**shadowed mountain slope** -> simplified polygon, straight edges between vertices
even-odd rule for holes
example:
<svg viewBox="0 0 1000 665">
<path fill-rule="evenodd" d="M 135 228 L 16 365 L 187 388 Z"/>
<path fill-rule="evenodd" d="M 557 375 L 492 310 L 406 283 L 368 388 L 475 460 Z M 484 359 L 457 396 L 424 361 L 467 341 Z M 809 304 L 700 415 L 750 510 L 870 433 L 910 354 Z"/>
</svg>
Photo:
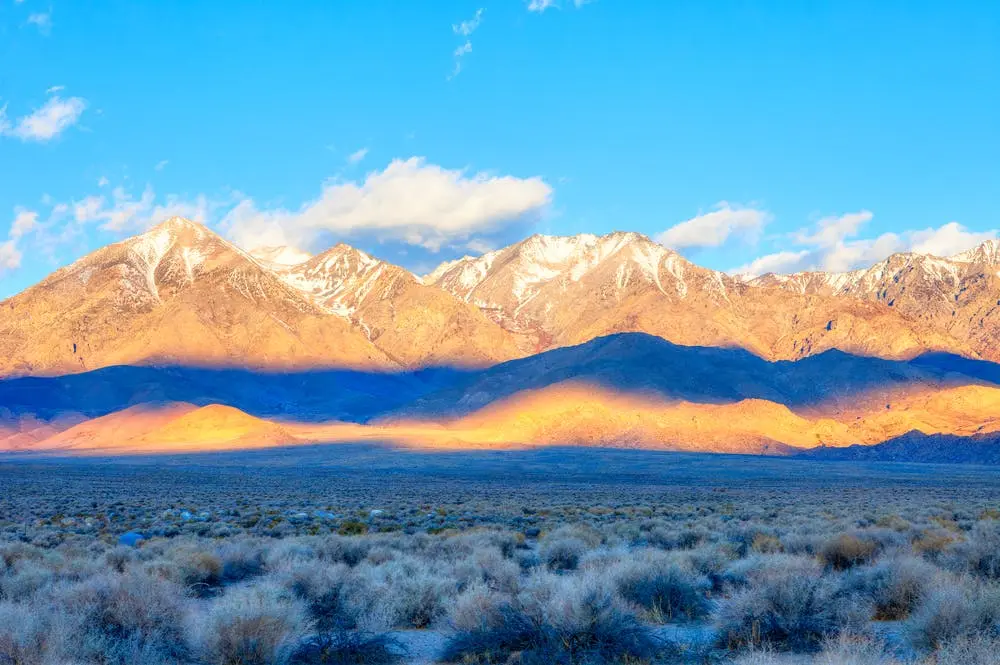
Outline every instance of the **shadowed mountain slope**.
<svg viewBox="0 0 1000 665">
<path fill-rule="evenodd" d="M 678 346 L 651 334 L 622 333 L 500 364 L 485 370 L 455 376 L 449 385 L 420 397 L 403 414 L 408 416 L 461 415 L 521 392 L 567 381 L 585 382 L 608 389 L 694 402 L 723 403 L 749 399 L 763 399 L 804 411 L 821 407 L 825 412 L 858 405 L 882 404 L 905 392 L 981 383 L 995 383 L 1000 376 L 1000 368 L 993 364 L 942 354 L 902 361 L 857 356 L 834 350 L 794 361 L 766 361 L 742 349 Z"/>
<path fill-rule="evenodd" d="M 225 404 L 259 417 L 313 421 L 342 420 L 363 421 L 404 406 L 429 390 L 452 381 L 460 372 L 448 369 L 432 369 L 400 373 L 335 370 L 292 372 L 263 372 L 248 370 L 181 367 L 141 367 L 119 366 L 59 377 L 28 377 L 0 380 L 0 422 L 13 422 L 29 414 L 47 422 L 71 414 L 78 419 L 101 416 L 140 404 L 180 402 L 198 405 Z"/>
<path fill-rule="evenodd" d="M 256 417 L 303 422 L 345 421 L 364 422 L 373 419 L 454 419 L 523 392 L 569 382 L 590 385 L 608 392 L 666 401 L 723 404 L 755 398 L 782 405 L 802 415 L 823 417 L 891 407 L 893 402 L 909 395 L 930 393 L 950 387 L 995 384 L 1000 373 L 994 364 L 942 355 L 927 356 L 908 361 L 881 360 L 831 351 L 797 361 L 768 362 L 743 350 L 679 346 L 652 335 L 623 333 L 478 370 L 430 369 L 399 373 L 340 370 L 281 372 L 183 367 L 114 367 L 60 377 L 25 377 L 0 381 L 0 423 L 23 428 L 25 418 L 47 422 L 62 418 L 93 418 L 145 403 L 180 402 L 197 405 L 220 404 L 234 407 Z"/>
<path fill-rule="evenodd" d="M 834 461 L 887 462 L 954 463 L 1000 465 L 1000 433 L 994 432 L 970 436 L 959 436 L 948 434 L 929 434 L 918 431 L 913 431 L 876 445 L 853 445 L 845 448 L 823 447 L 800 453 L 804 456 L 816 459 Z"/>
</svg>

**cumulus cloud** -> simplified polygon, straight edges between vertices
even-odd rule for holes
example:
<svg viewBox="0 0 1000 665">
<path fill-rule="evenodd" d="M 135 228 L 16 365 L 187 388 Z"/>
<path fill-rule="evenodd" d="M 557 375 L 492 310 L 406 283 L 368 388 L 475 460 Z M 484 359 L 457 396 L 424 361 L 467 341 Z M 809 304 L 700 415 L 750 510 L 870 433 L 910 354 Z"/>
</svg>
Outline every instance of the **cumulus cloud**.
<svg viewBox="0 0 1000 665">
<path fill-rule="evenodd" d="M 748 207 L 743 207 L 723 201 L 717 204 L 712 211 L 679 223 L 658 235 L 656 240 L 669 247 L 679 249 L 693 247 L 718 247 L 735 234 L 754 238 L 771 217 L 766 211 Z"/>
<path fill-rule="evenodd" d="M 535 220 L 548 208 L 553 189 L 539 177 L 524 178 L 440 167 L 419 158 L 392 161 L 385 169 L 372 171 L 359 180 L 331 180 L 323 185 L 317 198 L 298 207 L 259 206 L 250 196 L 230 190 L 220 195 L 158 196 L 151 183 L 137 190 L 105 183 L 86 196 L 62 203 L 44 196 L 45 216 L 18 208 L 5 240 L 0 236 L 3 270 L 15 268 L 21 261 L 20 243 L 31 233 L 31 245 L 57 258 L 59 249 L 87 237 L 92 229 L 114 234 L 136 234 L 175 215 L 208 224 L 244 248 L 289 246 L 306 250 L 333 237 L 384 242 L 388 245 L 412 245 L 411 252 L 438 252 L 444 247 L 484 248 L 482 238 Z"/>
<path fill-rule="evenodd" d="M 25 235 L 33 229 L 37 223 L 38 215 L 35 211 L 21 210 L 18 211 L 9 231 L 10 238 L 15 239 L 19 239 Z"/>
<path fill-rule="evenodd" d="M 825 217 L 819 220 L 813 230 L 800 230 L 796 235 L 797 241 L 801 244 L 825 247 L 834 245 L 847 237 L 856 235 L 861 227 L 873 218 L 871 211 L 863 210 L 862 211 L 836 216 Z"/>
<path fill-rule="evenodd" d="M 1000 231 L 992 230 L 981 232 L 970 231 L 958 223 L 953 221 L 935 229 L 931 228 L 912 232 L 910 239 L 910 251 L 938 256 L 952 256 L 972 248 L 988 240 L 996 239 Z"/>
<path fill-rule="evenodd" d="M 9 270 L 14 270 L 20 266 L 22 255 L 15 241 L 8 240 L 0 243 L 0 273 Z"/>
<path fill-rule="evenodd" d="M 51 140 L 76 123 L 86 108 L 86 101 L 78 96 L 65 99 L 53 94 L 45 104 L 31 113 L 18 119 L 14 124 L 7 119 L 6 106 L 0 109 L 0 133 L 17 138 L 23 141 L 37 141 L 41 142 Z"/>
<path fill-rule="evenodd" d="M 16 209 L 14 219 L 8 231 L 7 239 L 0 243 L 0 273 L 15 269 L 20 266 L 22 255 L 19 245 L 20 241 L 37 227 L 38 214 L 33 211 L 22 209 Z"/>
<path fill-rule="evenodd" d="M 242 246 L 283 245 L 308 246 L 313 238 L 324 231 L 342 235 L 369 233 L 385 239 L 397 240 L 436 251 L 448 240 L 468 238 L 475 233 L 493 230 L 504 224 L 538 214 L 550 204 L 552 188 L 539 177 L 522 178 L 446 169 L 416 157 L 404 160 L 394 160 L 384 170 L 370 172 L 362 182 L 333 181 L 325 185 L 319 197 L 295 211 L 280 209 L 259 209 L 251 199 L 241 200 L 223 219 L 222 226 Z"/>
<path fill-rule="evenodd" d="M 738 267 L 732 270 L 732 274 L 754 277 L 768 273 L 787 273 L 799 271 L 806 262 L 810 253 L 806 250 L 799 251 L 785 251 L 769 254 L 758 258 L 747 264 Z"/>
<path fill-rule="evenodd" d="M 854 239 L 864 225 L 874 217 L 870 211 L 861 211 L 820 219 L 812 229 L 803 229 L 792 235 L 792 239 L 801 249 L 793 251 L 783 251 L 763 256 L 732 270 L 733 274 L 755 276 L 769 272 L 788 273 L 815 270 L 831 272 L 844 272 L 872 265 L 895 253 L 908 252 L 938 256 L 952 256 L 998 236 L 998 230 L 980 232 L 970 231 L 957 222 L 950 222 L 939 227 L 905 231 L 898 233 L 888 232 L 873 238 Z"/>
<path fill-rule="evenodd" d="M 463 43 L 458 46 L 453 52 L 454 60 L 454 66 L 452 72 L 448 77 L 449 81 L 459 74 L 462 70 L 463 58 L 472 51 L 471 36 L 479 26 L 482 20 L 482 16 L 485 10 L 481 8 L 476 11 L 474 18 L 452 25 L 452 29 L 453 33 L 464 38 Z"/>
</svg>

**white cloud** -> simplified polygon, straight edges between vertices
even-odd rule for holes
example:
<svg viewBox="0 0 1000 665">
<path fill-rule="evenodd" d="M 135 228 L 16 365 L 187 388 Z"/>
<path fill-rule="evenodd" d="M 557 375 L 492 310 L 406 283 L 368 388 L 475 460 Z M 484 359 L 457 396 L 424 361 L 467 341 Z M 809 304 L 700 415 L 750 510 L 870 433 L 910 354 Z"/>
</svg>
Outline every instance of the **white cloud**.
<svg viewBox="0 0 1000 665">
<path fill-rule="evenodd" d="M 465 244 L 465 248 L 473 252 L 480 254 L 488 253 L 494 249 L 493 245 L 481 239 L 473 239 Z"/>
<path fill-rule="evenodd" d="M 20 266 L 22 255 L 15 241 L 11 240 L 0 243 L 0 273 L 18 268 Z"/>
<path fill-rule="evenodd" d="M 822 218 L 816 224 L 816 229 L 811 233 L 805 230 L 800 230 L 796 235 L 797 241 L 804 245 L 814 245 L 824 247 L 831 246 L 847 237 L 855 236 L 861 227 L 873 218 L 873 214 L 866 209 L 858 212 Z"/>
<path fill-rule="evenodd" d="M 452 26 L 454 33 L 466 37 L 470 36 L 479 26 L 484 12 L 484 8 L 479 8 L 473 18 Z"/>
<path fill-rule="evenodd" d="M 874 238 L 850 239 L 858 234 L 862 226 L 873 218 L 872 212 L 863 210 L 835 217 L 822 218 L 812 230 L 802 230 L 792 235 L 794 242 L 805 249 L 779 252 L 761 257 L 730 272 L 737 274 L 755 276 L 769 272 L 786 273 L 815 270 L 842 272 L 868 267 L 895 253 L 908 252 L 938 256 L 950 256 L 971 248 L 998 235 L 998 230 L 979 232 L 970 231 L 954 221 L 935 228 L 884 233 Z"/>
<path fill-rule="evenodd" d="M 38 217 L 38 213 L 26 210 L 19 210 L 11 226 L 9 233 L 10 238 L 16 240 L 20 238 L 32 230 L 37 223 Z"/>
<path fill-rule="evenodd" d="M 364 147 L 352 153 L 348 156 L 347 161 L 351 164 L 356 164 L 362 161 L 367 155 L 369 151 L 368 147 Z"/>
<path fill-rule="evenodd" d="M 677 224 L 656 236 L 659 243 L 672 248 L 703 247 L 716 247 L 722 244 L 733 235 L 741 235 L 755 238 L 761 229 L 770 220 L 770 215 L 765 211 L 750 207 L 734 206 L 724 201 L 717 204 L 712 211 Z"/>
<path fill-rule="evenodd" d="M 244 199 L 227 214 L 221 224 L 234 240 L 243 246 L 282 245 L 307 246 L 317 234 L 326 231 L 342 235 L 369 233 L 384 238 L 399 240 L 436 251 L 449 239 L 461 239 L 543 211 L 550 204 L 552 188 L 539 177 L 521 178 L 451 170 L 427 163 L 422 157 L 392 161 L 384 170 L 369 173 L 363 182 L 334 181 L 325 185 L 319 198 L 294 211 L 282 209 L 260 210 L 252 200 Z"/>
<path fill-rule="evenodd" d="M 758 258 L 747 264 L 738 267 L 730 271 L 731 274 L 752 277 L 768 273 L 789 273 L 804 270 L 803 265 L 811 253 L 805 249 L 801 251 L 784 251 L 766 255 Z"/>
<path fill-rule="evenodd" d="M 18 245 L 31 233 L 33 245 L 52 255 L 68 243 L 79 243 L 93 227 L 112 233 L 129 234 L 141 232 L 169 217 L 178 216 L 209 224 L 244 248 L 286 246 L 307 249 L 317 240 L 328 241 L 331 234 L 343 238 L 351 236 L 408 243 L 436 251 L 446 245 L 485 248 L 474 238 L 480 233 L 500 230 L 509 224 L 529 220 L 545 211 L 552 197 L 552 188 L 539 177 L 524 178 L 441 168 L 420 158 L 392 161 L 384 170 L 371 172 L 357 181 L 331 180 L 324 184 L 318 198 L 292 210 L 281 207 L 257 206 L 252 199 L 236 191 L 213 197 L 158 196 L 149 183 L 140 192 L 105 183 L 91 195 L 60 203 L 46 196 L 43 204 L 49 208 L 47 217 L 18 208 L 5 241 L 1 236 L 3 269 L 15 268 L 22 256 Z"/>
<path fill-rule="evenodd" d="M 969 231 L 959 223 L 953 221 L 935 229 L 931 228 L 912 232 L 911 237 L 910 251 L 937 256 L 952 256 L 972 248 L 988 240 L 996 239 L 1000 231 L 992 230 L 981 232 Z"/>
<path fill-rule="evenodd" d="M 218 204 L 210 203 L 207 197 L 201 195 L 191 202 L 176 196 L 168 196 L 163 204 L 156 204 L 156 195 L 151 185 L 147 185 L 139 198 L 135 198 L 121 186 L 112 189 L 110 198 L 100 195 L 89 196 L 73 204 L 74 219 L 80 224 L 99 223 L 101 229 L 116 232 L 120 231 L 143 230 L 167 218 L 175 216 L 185 217 L 196 221 L 207 222 L 211 212 Z"/>
<path fill-rule="evenodd" d="M 554 0 L 530 0 L 528 7 L 528 11 L 533 12 L 543 12 L 550 8 L 558 6 Z"/>
<path fill-rule="evenodd" d="M 23 209 L 16 209 L 14 219 L 9 229 L 7 240 L 0 242 L 0 273 L 15 269 L 20 266 L 22 255 L 19 244 L 22 239 L 36 228 L 38 217 L 36 212 Z"/>
<path fill-rule="evenodd" d="M 103 176 L 101 177 L 100 177 L 97 183 L 98 187 L 102 188 L 107 186 L 110 182 L 108 178 L 104 176 Z"/>
<path fill-rule="evenodd" d="M 162 171 L 169 163 L 169 160 L 161 160 L 154 166 L 154 170 L 158 171 Z"/>
<path fill-rule="evenodd" d="M 57 95 L 52 95 L 45 104 L 30 114 L 19 118 L 16 123 L 12 124 L 6 119 L 6 106 L 0 109 L 0 133 L 18 138 L 24 141 L 49 141 L 76 123 L 87 106 L 86 101 L 78 97 L 63 99 Z"/>
<path fill-rule="evenodd" d="M 529 12 L 541 13 L 551 8 L 560 8 L 560 3 L 556 0 L 529 0 L 527 8 Z M 595 0 L 570 0 L 574 8 L 579 9 L 584 5 L 594 1 Z"/>
<path fill-rule="evenodd" d="M 51 12 L 44 13 L 42 12 L 30 14 L 27 19 L 28 24 L 35 25 L 40 33 L 43 35 L 49 35 L 51 30 L 52 24 Z"/>
<path fill-rule="evenodd" d="M 61 85 L 57 85 L 51 87 L 46 90 L 46 94 L 50 95 L 65 90 L 65 86 Z"/>
<path fill-rule="evenodd" d="M 465 38 L 464 42 L 453 51 L 454 61 L 454 65 L 452 73 L 447 77 L 449 81 L 462 72 L 463 58 L 472 51 L 472 45 L 470 37 L 480 25 L 485 9 L 479 8 L 473 18 L 458 24 L 453 24 L 452 29 L 455 34 Z"/>
</svg>

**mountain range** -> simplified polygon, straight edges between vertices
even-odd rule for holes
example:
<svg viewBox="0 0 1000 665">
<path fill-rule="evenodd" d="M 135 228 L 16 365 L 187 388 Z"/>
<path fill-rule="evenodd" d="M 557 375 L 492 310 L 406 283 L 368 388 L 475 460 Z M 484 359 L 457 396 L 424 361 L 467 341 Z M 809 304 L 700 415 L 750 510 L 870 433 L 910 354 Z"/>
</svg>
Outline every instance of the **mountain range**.
<svg viewBox="0 0 1000 665">
<path fill-rule="evenodd" d="M 145 233 L 97 250 L 0 304 L 0 448 L 135 451 L 363 439 L 458 447 L 570 443 L 784 454 L 803 448 L 877 444 L 916 431 L 948 440 L 993 432 L 1000 373 L 1000 246 L 993 240 L 950 258 L 898 253 L 864 270 L 741 277 L 704 268 L 639 233 L 531 237 L 503 249 L 443 264 L 421 277 L 343 243 L 313 257 L 283 246 L 242 250 L 200 224 L 172 217 Z"/>
</svg>

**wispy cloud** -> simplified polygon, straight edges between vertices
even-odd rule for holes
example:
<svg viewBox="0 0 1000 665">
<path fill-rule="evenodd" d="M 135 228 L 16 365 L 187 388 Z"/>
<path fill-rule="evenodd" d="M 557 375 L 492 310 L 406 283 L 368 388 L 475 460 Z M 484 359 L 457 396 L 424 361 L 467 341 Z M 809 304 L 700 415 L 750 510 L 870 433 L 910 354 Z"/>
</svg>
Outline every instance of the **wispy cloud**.
<svg viewBox="0 0 1000 665">
<path fill-rule="evenodd" d="M 550 8 L 558 6 L 554 0 L 530 0 L 528 7 L 528 11 L 533 12 L 543 12 Z"/>
<path fill-rule="evenodd" d="M 473 18 L 452 26 L 454 33 L 466 37 L 470 36 L 480 25 L 484 11 L 484 8 L 479 8 Z"/>
<path fill-rule="evenodd" d="M 88 196 L 72 204 L 72 216 L 77 224 L 97 224 L 102 230 L 116 232 L 142 230 L 164 219 L 175 216 L 184 217 L 198 221 L 207 222 L 212 211 L 222 206 L 223 202 L 211 200 L 206 195 L 200 195 L 192 199 L 176 196 L 168 196 L 159 203 L 153 186 L 148 183 L 138 198 L 121 186 L 114 187 L 109 196 L 101 194 Z"/>
<path fill-rule="evenodd" d="M 551 8 L 559 9 L 562 6 L 558 0 L 529 0 L 527 8 L 529 12 L 541 13 Z M 569 0 L 569 4 L 578 9 L 585 5 L 595 0 Z"/>
<path fill-rule="evenodd" d="M 350 154 L 347 158 L 348 163 L 352 164 L 356 164 L 361 162 L 367 155 L 369 151 L 368 147 L 363 147 L 354 152 Z"/>
<path fill-rule="evenodd" d="M 35 26 L 41 35 L 48 36 L 51 32 L 52 24 L 52 18 L 51 11 L 47 12 L 40 12 L 30 14 L 27 19 L 27 23 Z"/>
<path fill-rule="evenodd" d="M 13 123 L 8 120 L 6 113 L 7 106 L 0 107 L 0 134 L 14 137 L 26 141 L 37 141 L 41 142 L 51 140 L 76 123 L 87 106 L 86 101 L 78 96 L 65 99 L 53 94 L 44 105 Z"/>
<path fill-rule="evenodd" d="M 154 166 L 154 170 L 158 171 L 162 171 L 169 163 L 169 162 L 170 161 L 165 159 L 160 161 Z"/>
<path fill-rule="evenodd" d="M 462 72 L 463 58 L 472 51 L 472 43 L 470 37 L 477 29 L 481 23 L 483 14 L 485 9 L 479 8 L 473 18 L 457 24 L 452 24 L 453 33 L 464 38 L 464 42 L 453 51 L 454 61 L 454 65 L 452 73 L 447 77 L 449 81 Z"/>
</svg>

